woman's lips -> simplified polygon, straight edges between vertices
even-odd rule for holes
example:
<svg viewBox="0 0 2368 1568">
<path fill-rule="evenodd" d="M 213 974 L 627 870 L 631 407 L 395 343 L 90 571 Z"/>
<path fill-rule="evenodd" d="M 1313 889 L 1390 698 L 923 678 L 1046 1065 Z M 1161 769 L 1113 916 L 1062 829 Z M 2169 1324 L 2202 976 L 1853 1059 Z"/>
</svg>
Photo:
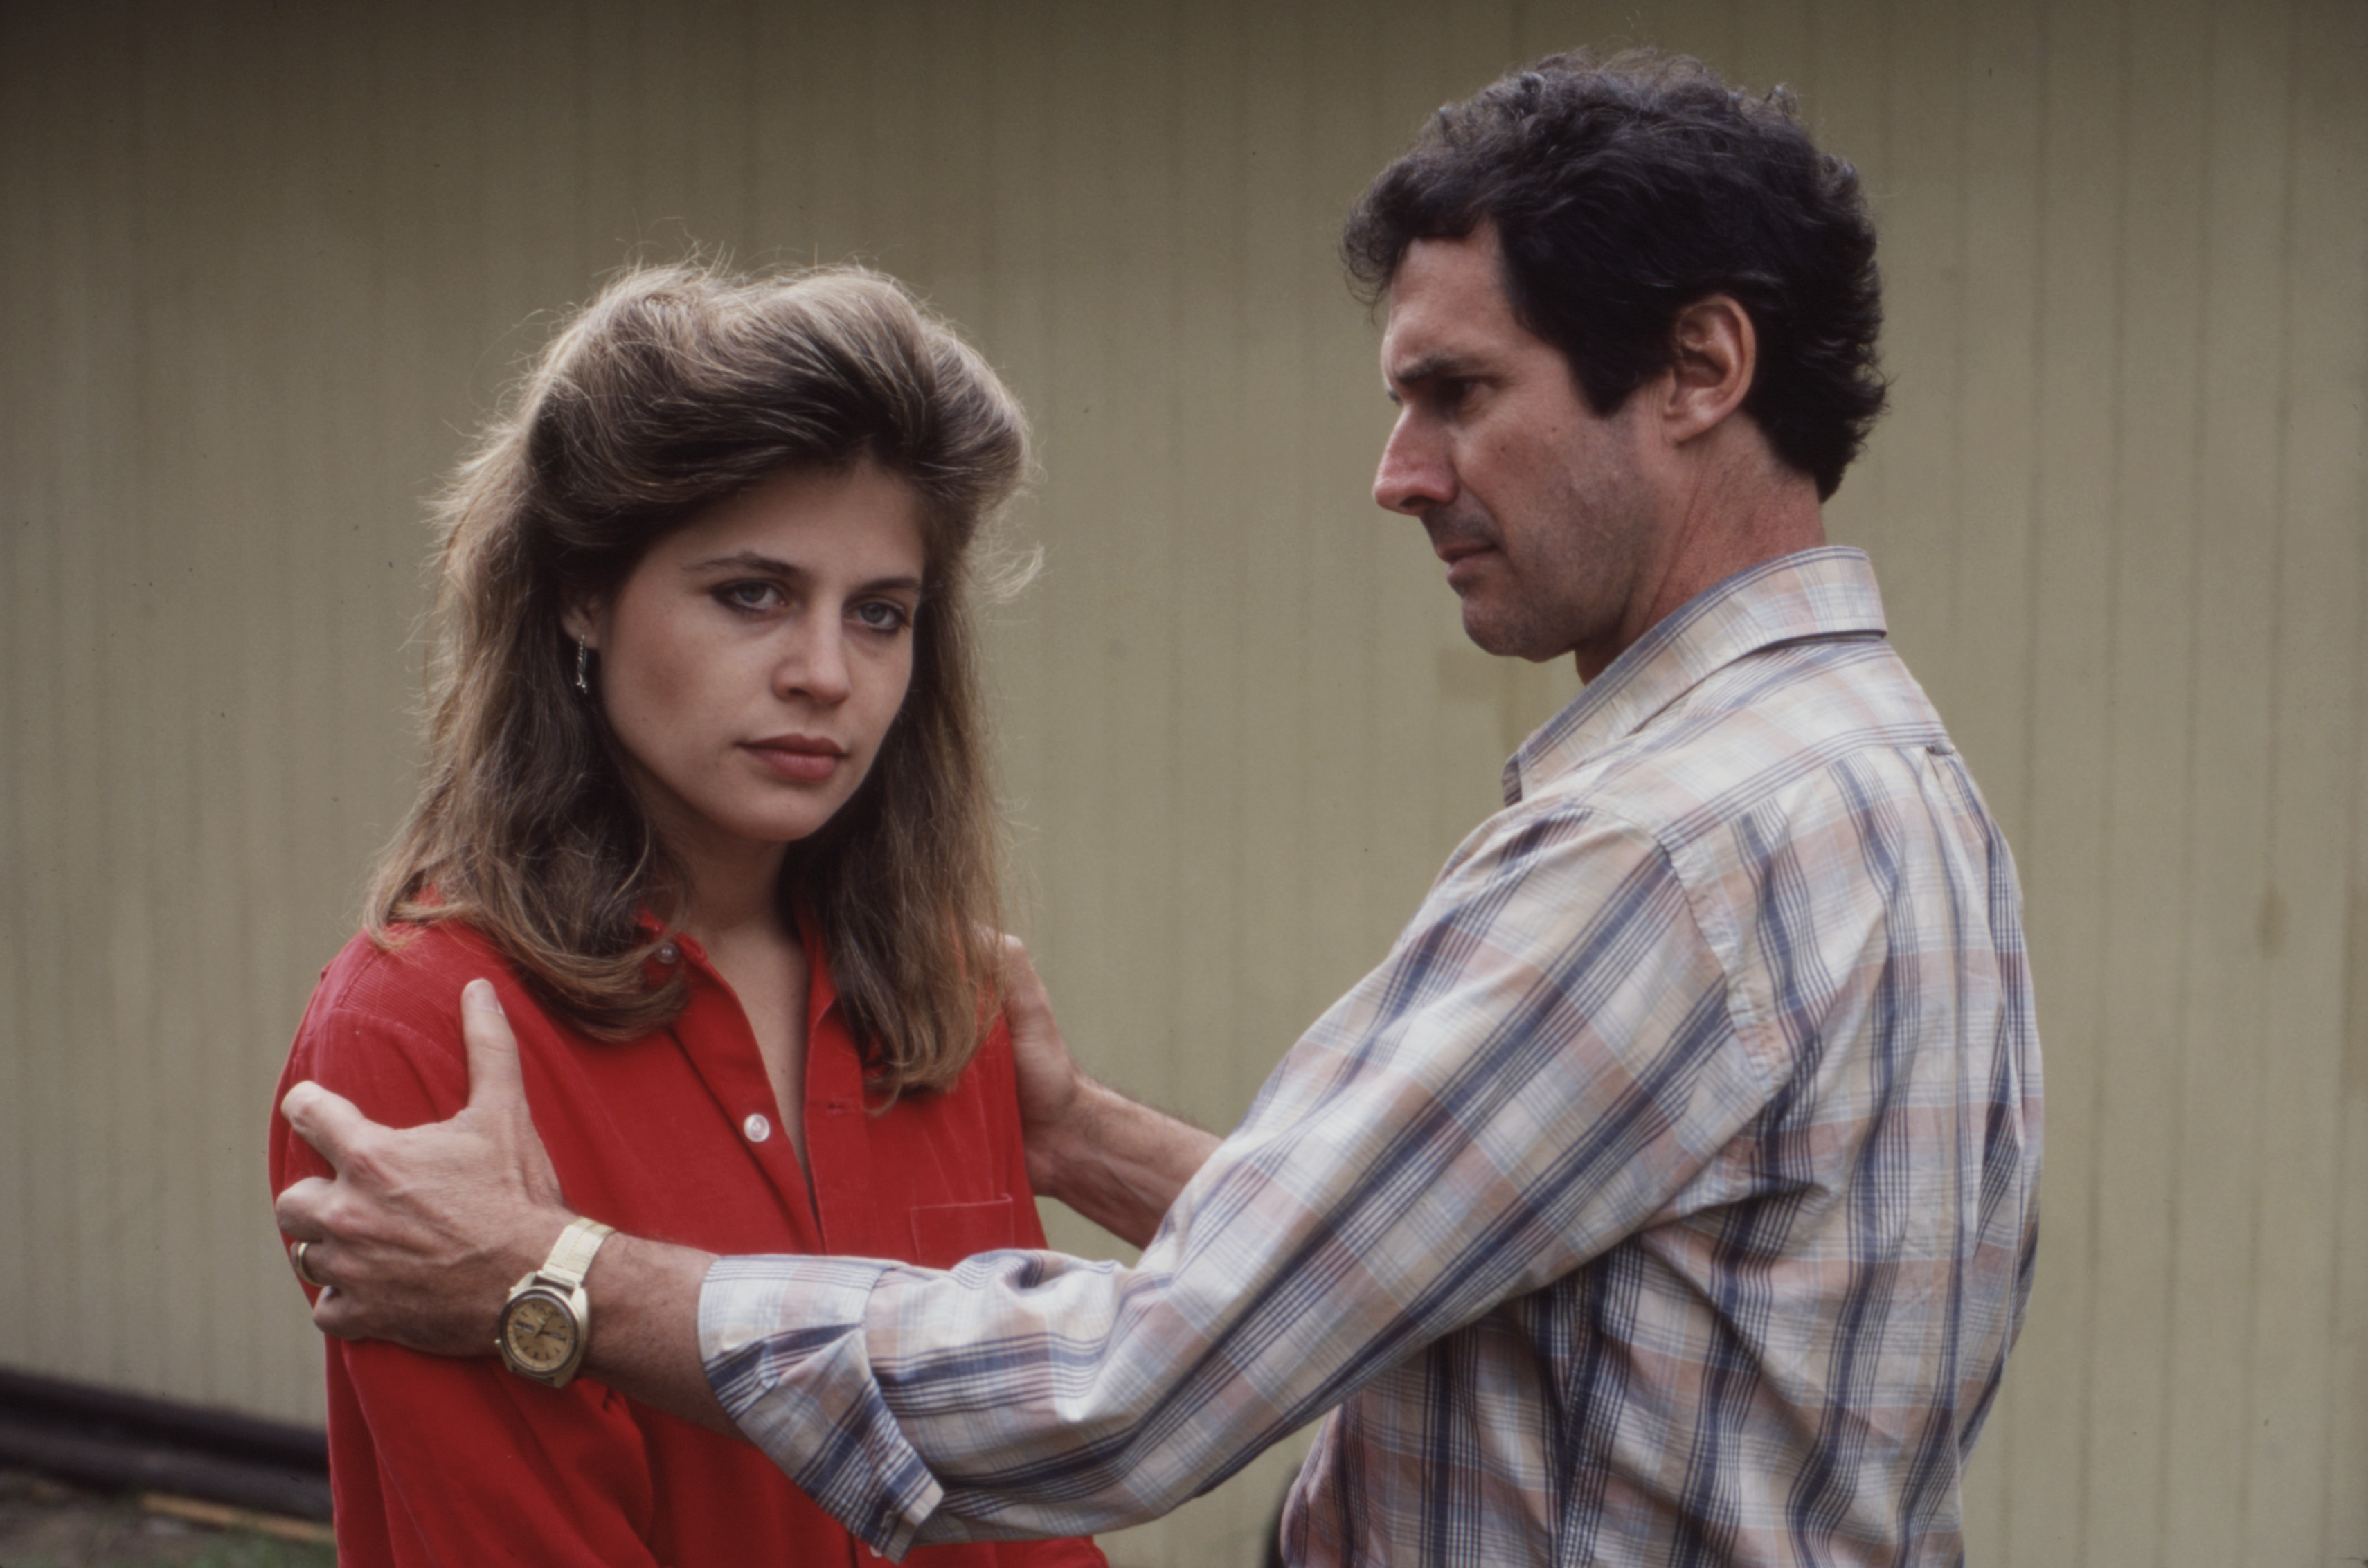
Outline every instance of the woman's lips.
<svg viewBox="0 0 2368 1568">
<path fill-rule="evenodd" d="M 789 735 L 744 744 L 743 748 L 784 779 L 800 782 L 821 782 L 828 779 L 847 756 L 846 749 L 825 738 Z"/>
</svg>

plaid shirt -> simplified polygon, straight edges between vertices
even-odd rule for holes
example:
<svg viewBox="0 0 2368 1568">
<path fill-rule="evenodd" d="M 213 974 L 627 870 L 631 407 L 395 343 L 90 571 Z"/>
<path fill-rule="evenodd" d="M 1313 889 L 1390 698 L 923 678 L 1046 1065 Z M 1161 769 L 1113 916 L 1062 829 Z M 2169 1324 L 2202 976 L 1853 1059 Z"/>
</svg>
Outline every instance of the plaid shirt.
<svg viewBox="0 0 2368 1568">
<path fill-rule="evenodd" d="M 1522 747 L 1507 768 L 1507 805 L 1460 846 L 1388 958 L 1295 1045 L 1133 1268 L 1023 1251 L 984 1255 L 949 1273 L 829 1259 L 719 1262 L 701 1295 L 702 1345 L 713 1387 L 749 1436 L 854 1532 L 895 1555 L 916 1541 L 1097 1529 L 1156 1516 L 1224 1479 L 1260 1449 L 1331 1408 L 1285 1516 L 1285 1553 L 1303 1563 L 1953 1563 L 1961 1558 L 1960 1478 L 2029 1296 L 2039 1173 L 2040 1074 L 2016 884 L 2007 847 L 1926 698 L 1888 645 L 1872 571 L 1857 551 L 1823 548 L 1738 574 L 1656 627 Z"/>
</svg>

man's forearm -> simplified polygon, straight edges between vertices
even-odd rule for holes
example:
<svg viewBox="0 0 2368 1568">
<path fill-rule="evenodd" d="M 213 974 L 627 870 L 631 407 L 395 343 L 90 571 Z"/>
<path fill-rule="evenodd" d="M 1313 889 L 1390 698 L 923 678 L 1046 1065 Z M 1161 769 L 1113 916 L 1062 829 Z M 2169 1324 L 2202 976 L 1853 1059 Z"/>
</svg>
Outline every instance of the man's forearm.
<svg viewBox="0 0 2368 1568">
<path fill-rule="evenodd" d="M 713 1255 L 619 1233 L 605 1243 L 585 1284 L 594 1312 L 584 1372 L 652 1406 L 730 1436 L 742 1436 L 713 1393 L 700 1353 L 700 1293 Z M 1087 1079 L 1062 1127 L 1029 1144 L 1030 1176 L 1040 1193 L 1058 1199 L 1137 1247 L 1147 1244 L 1176 1198 L 1221 1142 L 1216 1136 Z"/>
<path fill-rule="evenodd" d="M 1136 1247 L 1147 1245 L 1169 1207 L 1221 1141 L 1215 1135 L 1132 1099 L 1088 1078 L 1080 1085 L 1076 1099 L 1056 1128 L 1030 1128 L 1028 1152 L 1030 1180 L 1041 1195 L 1054 1198 Z"/>
<path fill-rule="evenodd" d="M 728 1436 L 741 1435 L 712 1392 L 700 1357 L 699 1326 L 700 1291 L 713 1255 L 620 1233 L 606 1241 L 585 1281 L 592 1319 L 583 1373 L 654 1407 Z"/>
<path fill-rule="evenodd" d="M 619 1233 L 606 1241 L 585 1283 L 594 1316 L 584 1372 L 655 1408 L 730 1436 L 743 1436 L 712 1392 L 700 1352 L 700 1294 L 714 1255 Z M 1135 1246 L 1147 1245 L 1174 1200 L 1221 1142 L 1216 1136 L 1087 1079 L 1059 1128 L 1030 1139 L 1028 1148 L 1031 1181 L 1042 1195 L 1053 1197 Z"/>
<path fill-rule="evenodd" d="M 585 1283 L 594 1316 L 584 1372 L 655 1408 L 730 1436 L 743 1436 L 712 1392 L 700 1352 L 700 1294 L 713 1255 L 620 1233 L 606 1241 Z M 1031 1181 L 1041 1194 L 1058 1199 L 1135 1246 L 1147 1245 L 1175 1199 L 1221 1142 L 1216 1136 L 1087 1078 L 1059 1127 L 1030 1138 L 1028 1150 Z"/>
</svg>

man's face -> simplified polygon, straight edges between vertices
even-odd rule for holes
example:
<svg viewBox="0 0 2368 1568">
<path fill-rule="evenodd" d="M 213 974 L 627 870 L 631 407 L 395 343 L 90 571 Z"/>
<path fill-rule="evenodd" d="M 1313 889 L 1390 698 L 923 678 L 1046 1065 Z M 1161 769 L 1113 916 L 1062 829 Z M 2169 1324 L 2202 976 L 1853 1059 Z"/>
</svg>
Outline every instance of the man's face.
<svg viewBox="0 0 2368 1568">
<path fill-rule="evenodd" d="M 1645 477 L 1645 398 L 1634 395 L 1608 418 L 1592 412 L 1561 352 L 1520 325 L 1502 288 L 1499 245 L 1492 225 L 1461 240 L 1417 240 L 1409 246 L 1392 282 L 1380 363 L 1392 398 L 1402 409 L 1376 471 L 1374 495 L 1381 506 L 1420 518 L 1460 599 L 1465 631 L 1486 652 L 1542 661 L 1574 653 L 1582 676 L 1596 675 L 1636 634 L 1625 625 L 1643 598 L 1656 530 L 1655 497 Z"/>
</svg>

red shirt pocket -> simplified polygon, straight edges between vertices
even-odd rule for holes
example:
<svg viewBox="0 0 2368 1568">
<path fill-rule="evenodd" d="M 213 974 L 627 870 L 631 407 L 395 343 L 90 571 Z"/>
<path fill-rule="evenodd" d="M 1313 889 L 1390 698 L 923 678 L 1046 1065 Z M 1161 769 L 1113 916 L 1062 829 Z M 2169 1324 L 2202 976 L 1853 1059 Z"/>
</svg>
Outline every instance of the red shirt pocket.
<svg viewBox="0 0 2368 1568">
<path fill-rule="evenodd" d="M 913 1245 L 912 1261 L 925 1267 L 950 1268 L 975 1253 L 1014 1247 L 1015 1201 L 1008 1196 L 988 1201 L 954 1204 L 916 1206 L 910 1210 Z"/>
</svg>

